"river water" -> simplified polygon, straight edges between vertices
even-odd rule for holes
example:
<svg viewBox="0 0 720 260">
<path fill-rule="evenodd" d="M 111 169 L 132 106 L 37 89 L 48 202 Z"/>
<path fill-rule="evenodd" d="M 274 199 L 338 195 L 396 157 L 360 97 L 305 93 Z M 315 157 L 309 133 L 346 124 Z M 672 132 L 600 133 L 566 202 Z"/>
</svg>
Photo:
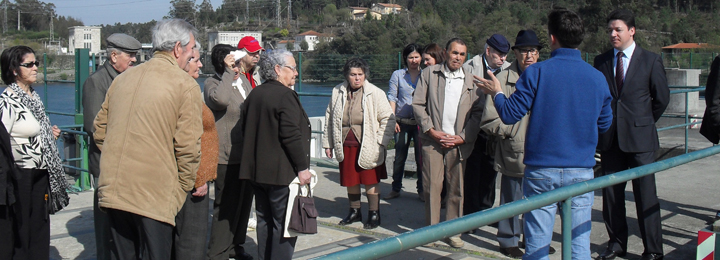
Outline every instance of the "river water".
<svg viewBox="0 0 720 260">
<path fill-rule="evenodd" d="M 48 83 L 47 92 L 48 99 L 45 105 L 47 111 L 61 112 L 66 113 L 75 113 L 75 83 Z M 323 116 L 330 98 L 323 96 L 301 96 L 300 99 L 305 110 L 309 117 Z M 308 83 L 296 84 L 296 90 L 302 93 L 325 93 L 330 94 L 333 87 L 341 82 L 324 82 L 322 83 Z M 70 125 L 74 124 L 74 118 L 69 116 L 50 114 L 51 123 L 60 126 Z M 44 84 L 35 84 L 33 87 L 43 99 L 46 94 Z M 387 80 L 378 82 L 372 82 L 377 86 L 387 92 L 388 86 Z M 205 78 L 196 79 L 203 90 Z"/>
</svg>

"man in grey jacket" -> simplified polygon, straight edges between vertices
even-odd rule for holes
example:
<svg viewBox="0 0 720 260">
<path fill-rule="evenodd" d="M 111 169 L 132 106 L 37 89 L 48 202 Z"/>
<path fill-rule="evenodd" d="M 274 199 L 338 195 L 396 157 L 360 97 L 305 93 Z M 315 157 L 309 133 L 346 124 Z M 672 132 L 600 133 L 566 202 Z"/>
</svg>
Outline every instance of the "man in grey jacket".
<svg viewBox="0 0 720 260">
<path fill-rule="evenodd" d="M 107 214 L 98 209 L 97 185 L 100 172 L 100 151 L 96 145 L 93 136 L 93 120 L 100 109 L 106 95 L 107 91 L 115 77 L 129 68 L 137 61 L 136 56 L 137 52 L 141 49 L 141 43 L 134 38 L 128 35 L 120 33 L 111 34 L 106 40 L 107 46 L 107 59 L 104 64 L 97 69 L 84 83 L 82 95 L 84 129 L 90 138 L 89 157 L 89 172 L 93 176 L 95 192 L 94 203 L 94 214 L 95 232 L 97 244 L 96 248 L 98 260 L 110 259 L 112 254 L 116 254 L 113 244 L 108 221 Z"/>
<path fill-rule="evenodd" d="M 465 214 L 470 214 L 490 208 L 492 208 L 495 200 L 496 179 L 497 173 L 493 168 L 493 154 L 488 152 L 488 142 L 491 142 L 486 134 L 481 131 L 478 136 L 472 153 L 469 158 L 465 172 L 464 210 Z M 464 64 L 470 67 L 473 75 L 487 79 L 491 79 L 486 71 L 491 70 L 494 75 L 498 75 L 501 71 L 505 71 L 510 65 L 506 60 L 508 52 L 510 51 L 510 44 L 504 36 L 499 34 L 493 34 L 486 42 L 482 55 L 477 55 Z"/>
</svg>

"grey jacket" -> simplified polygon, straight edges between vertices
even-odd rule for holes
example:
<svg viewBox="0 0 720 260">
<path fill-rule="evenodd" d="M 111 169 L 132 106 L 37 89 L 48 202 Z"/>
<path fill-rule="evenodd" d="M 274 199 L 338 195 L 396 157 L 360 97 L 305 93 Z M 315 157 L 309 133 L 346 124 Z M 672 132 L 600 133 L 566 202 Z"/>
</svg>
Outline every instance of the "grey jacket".
<svg viewBox="0 0 720 260">
<path fill-rule="evenodd" d="M 464 65 L 469 66 L 470 66 L 470 70 L 472 74 L 482 78 L 486 78 L 485 75 L 487 69 L 485 65 L 486 65 L 483 59 L 483 55 L 476 55 L 471 59 L 467 61 L 466 61 Z M 500 70 L 495 73 L 496 75 L 501 71 L 505 70 L 510 66 L 509 62 L 505 61 L 503 65 L 501 66 Z"/>
<path fill-rule="evenodd" d="M 487 95 L 485 107 L 481 123 L 481 129 L 489 135 L 496 138 L 489 139 L 495 143 L 487 145 L 495 145 L 494 154 L 494 169 L 503 174 L 513 177 L 523 177 L 525 166 L 523 162 L 524 156 L 524 146 L 526 133 L 529 122 L 529 112 L 519 121 L 512 125 L 506 125 L 500 119 L 494 106 L 493 100 L 491 96 Z M 508 69 L 499 73 L 497 77 L 501 84 L 503 93 L 508 96 L 515 92 L 515 86 L 520 74 L 517 61 L 514 61 Z"/>
<path fill-rule="evenodd" d="M 99 177 L 100 169 L 100 152 L 95 143 L 93 136 L 94 129 L 93 122 L 98 112 L 100 111 L 102 103 L 104 102 L 107 91 L 115 77 L 119 74 L 112 66 L 108 60 L 103 65 L 98 68 L 93 74 L 88 77 L 83 86 L 82 94 L 84 130 L 88 135 L 90 140 L 89 153 L 89 172 L 95 177 Z"/>
<path fill-rule="evenodd" d="M 219 164 L 239 164 L 241 160 L 242 140 L 243 136 L 241 126 L 241 106 L 245 99 L 237 88 L 232 86 L 234 73 L 231 69 L 227 68 L 220 78 L 217 74 L 207 79 L 204 84 L 204 99 L 206 104 L 212 111 L 214 115 L 219 139 Z M 240 75 L 242 82 L 241 86 L 245 92 L 245 98 L 249 95 L 252 90 L 251 84 L 244 75 Z"/>
</svg>

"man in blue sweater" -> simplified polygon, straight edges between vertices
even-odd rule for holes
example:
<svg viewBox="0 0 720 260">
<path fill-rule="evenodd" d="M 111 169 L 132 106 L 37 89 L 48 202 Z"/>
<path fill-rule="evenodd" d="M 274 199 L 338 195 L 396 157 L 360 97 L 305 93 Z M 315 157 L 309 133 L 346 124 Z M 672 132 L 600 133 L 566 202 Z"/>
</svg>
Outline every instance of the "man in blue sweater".
<svg viewBox="0 0 720 260">
<path fill-rule="evenodd" d="M 516 91 L 508 98 L 502 93 L 499 81 L 493 75 L 491 81 L 475 77 L 478 86 L 486 93 L 494 97 L 494 104 L 500 118 L 505 124 L 514 124 L 531 110 L 526 136 L 524 165 L 526 165 L 523 192 L 526 197 L 530 197 L 559 188 L 592 179 L 595 162 L 594 157 L 598 134 L 606 131 L 612 123 L 611 97 L 605 76 L 581 59 L 580 51 L 576 49 L 582 41 L 584 32 L 582 21 L 578 15 L 566 9 L 555 9 L 548 15 L 548 30 L 550 34 L 550 47 L 552 51 L 550 59 L 530 66 L 523 72 L 516 84 Z M 524 218 L 525 222 L 526 252 L 522 259 L 548 259 L 548 255 L 558 202 L 526 213 Z M 593 191 L 572 198 L 572 259 L 590 259 L 590 238 Z"/>
</svg>

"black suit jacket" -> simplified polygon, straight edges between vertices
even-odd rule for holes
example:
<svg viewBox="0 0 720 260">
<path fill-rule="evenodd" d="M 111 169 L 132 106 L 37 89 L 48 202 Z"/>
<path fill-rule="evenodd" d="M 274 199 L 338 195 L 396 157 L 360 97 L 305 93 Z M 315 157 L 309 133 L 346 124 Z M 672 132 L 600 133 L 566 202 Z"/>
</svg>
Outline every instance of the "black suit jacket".
<svg viewBox="0 0 720 260">
<path fill-rule="evenodd" d="M 625 152 L 635 153 L 655 151 L 659 149 L 659 144 L 657 130 L 655 124 L 667 107 L 669 100 L 669 90 L 663 64 L 659 55 L 636 46 L 627 71 L 621 92 L 619 94 L 615 81 L 613 58 L 614 53 L 613 49 L 596 57 L 593 65 L 605 75 L 613 98 L 611 105 L 613 112 L 613 122 L 609 130 L 599 136 L 598 147 L 601 151 L 606 151 L 612 147 L 612 142 L 617 141 L 620 149 Z"/>
<path fill-rule="evenodd" d="M 706 85 L 705 95 L 706 109 L 704 113 L 702 124 L 700 129 L 700 133 L 713 143 L 717 145 L 720 140 L 720 91 L 718 91 L 720 80 L 720 55 L 713 60 Z"/>
<path fill-rule="evenodd" d="M 15 201 L 15 191 L 17 171 L 18 170 L 15 164 L 11 146 L 10 136 L 4 125 L 0 123 L 0 206 L 7 206 L 12 205 Z"/>
<path fill-rule="evenodd" d="M 240 167 L 240 179 L 248 179 L 258 183 L 274 185 L 289 185 L 296 176 L 299 171 L 309 169 L 311 128 L 309 119 L 302 106 L 296 92 L 276 81 L 268 81 L 252 90 L 242 105 L 243 146 Z"/>
</svg>

